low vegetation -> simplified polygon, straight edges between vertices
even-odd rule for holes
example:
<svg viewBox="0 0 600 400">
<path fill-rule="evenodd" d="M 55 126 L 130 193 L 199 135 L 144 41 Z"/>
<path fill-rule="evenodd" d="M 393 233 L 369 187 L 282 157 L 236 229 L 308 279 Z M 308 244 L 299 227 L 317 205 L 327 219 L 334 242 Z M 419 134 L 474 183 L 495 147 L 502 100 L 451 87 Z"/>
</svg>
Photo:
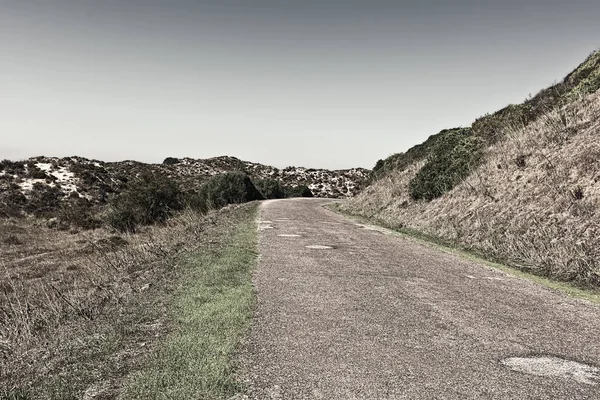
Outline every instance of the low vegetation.
<svg viewBox="0 0 600 400">
<path fill-rule="evenodd" d="M 446 130 L 432 136 L 422 144 L 378 162 L 374 169 L 374 183 L 346 206 L 348 212 L 380 221 L 389 227 L 415 230 L 439 238 L 533 273 L 583 285 L 600 286 L 600 175 L 600 153 L 598 133 L 600 129 L 600 52 L 595 52 L 560 83 L 542 91 L 522 104 L 509 106 L 495 113 L 478 119 L 471 127 Z"/>
<path fill-rule="evenodd" d="M 221 208 L 229 204 L 238 204 L 255 200 L 263 200 L 264 196 L 260 193 L 248 175 L 242 172 L 230 172 L 210 178 L 200 189 L 196 195 L 197 199 L 193 202 L 200 207 L 207 209 Z"/>
<path fill-rule="evenodd" d="M 213 330 L 198 330 L 193 339 L 200 340 L 205 333 L 205 343 L 215 343 L 225 337 L 229 338 L 222 345 L 204 349 L 204 357 L 184 365 L 194 366 L 207 390 L 217 398 L 219 393 L 230 393 L 232 389 L 231 352 L 245 327 L 251 297 L 249 274 L 255 256 L 254 241 L 255 204 L 231 206 L 205 214 L 188 209 L 173 214 L 165 223 L 143 227 L 134 234 L 116 234 L 108 229 L 74 232 L 49 228 L 36 219 L 0 220 L 0 393 L 0 399 L 14 399 L 135 398 L 134 393 L 144 393 L 143 398 L 160 398 L 160 392 L 138 391 L 150 359 L 167 354 L 165 348 L 175 351 L 178 335 L 197 326 L 196 312 L 212 319 Z M 227 308 L 229 313 L 213 314 L 216 308 Z M 186 324 L 188 316 L 194 325 Z"/>
<path fill-rule="evenodd" d="M 142 369 L 128 379 L 122 398 L 127 399 L 225 399 L 242 390 L 235 377 L 235 366 L 233 360 L 249 327 L 253 302 L 251 274 L 256 258 L 256 230 L 254 212 L 243 211 L 247 214 L 237 220 L 238 225 L 220 227 L 230 235 L 222 241 L 222 245 L 210 251 L 198 251 L 186 257 L 183 262 L 182 281 L 187 282 L 178 289 L 170 306 L 170 318 L 176 322 L 175 328 L 159 346 Z"/>
<path fill-rule="evenodd" d="M 184 200 L 181 192 L 175 184 L 165 176 L 157 174 L 147 173 L 133 181 L 122 193 L 115 197 L 105 218 L 108 225 L 118 231 L 135 233 L 138 226 L 148 225 L 165 222 L 173 213 L 182 209 L 184 204 Z M 225 203 L 221 207 L 229 204 Z"/>
<path fill-rule="evenodd" d="M 478 137 L 472 135 L 471 129 L 455 129 L 449 131 L 439 138 L 432 148 L 427 162 L 409 183 L 409 188 L 412 199 L 417 200 L 423 199 L 432 200 L 441 196 L 456 186 L 469 175 L 473 168 L 480 162 L 482 155 L 482 140 Z"/>
<path fill-rule="evenodd" d="M 286 197 L 285 187 L 277 180 L 268 178 L 264 179 L 259 179 L 254 181 L 257 188 L 261 193 L 265 199 L 278 199 Z"/>
</svg>

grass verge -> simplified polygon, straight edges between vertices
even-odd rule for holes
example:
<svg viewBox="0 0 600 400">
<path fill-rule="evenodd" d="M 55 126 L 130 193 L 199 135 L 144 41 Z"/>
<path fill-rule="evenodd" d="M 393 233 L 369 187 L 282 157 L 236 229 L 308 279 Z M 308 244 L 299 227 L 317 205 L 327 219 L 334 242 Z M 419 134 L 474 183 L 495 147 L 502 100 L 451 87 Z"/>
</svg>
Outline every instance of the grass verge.
<svg viewBox="0 0 600 400">
<path fill-rule="evenodd" d="M 594 303 L 600 304 L 600 292 L 596 289 L 578 286 L 569 283 L 556 281 L 549 278 L 533 274 L 520 269 L 516 266 L 511 266 L 507 265 L 500 260 L 492 260 L 483 254 L 477 253 L 470 249 L 466 249 L 444 239 L 415 230 L 406 228 L 400 228 L 392 227 L 382 221 L 350 213 L 341 208 L 339 204 L 335 203 L 324 206 L 330 210 L 342 214 L 364 224 L 375 225 L 384 228 L 393 233 L 409 239 L 422 245 L 452 254 L 467 260 L 473 261 L 491 268 L 497 269 L 514 276 L 531 281 L 562 293 L 573 298 L 588 300 Z"/>
<path fill-rule="evenodd" d="M 230 234 L 223 244 L 209 250 L 200 250 L 188 256 L 184 261 L 184 272 L 180 279 L 182 283 L 169 307 L 174 326 L 172 331 L 149 359 L 145 368 L 132 376 L 126 384 L 121 399 L 219 399 L 229 397 L 241 390 L 235 378 L 234 357 L 250 325 L 253 299 L 251 280 L 252 271 L 256 261 L 257 233 L 255 224 L 256 204 L 244 209 L 245 214 L 234 227 L 224 226 L 218 229 L 229 230 Z"/>
</svg>

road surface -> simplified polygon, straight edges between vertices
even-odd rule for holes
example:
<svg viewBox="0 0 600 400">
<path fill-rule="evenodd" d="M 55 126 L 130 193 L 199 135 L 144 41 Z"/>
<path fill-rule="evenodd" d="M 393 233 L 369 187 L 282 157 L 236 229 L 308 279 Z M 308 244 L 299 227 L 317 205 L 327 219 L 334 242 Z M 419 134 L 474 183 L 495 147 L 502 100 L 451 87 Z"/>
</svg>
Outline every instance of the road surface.
<svg viewBox="0 0 600 400">
<path fill-rule="evenodd" d="M 254 277 L 257 302 L 248 348 L 247 399 L 600 399 L 600 306 L 580 300 L 575 300 L 536 284 L 382 231 L 371 229 L 323 208 L 327 200 L 296 199 L 264 202 L 260 214 L 259 264 Z"/>
</svg>

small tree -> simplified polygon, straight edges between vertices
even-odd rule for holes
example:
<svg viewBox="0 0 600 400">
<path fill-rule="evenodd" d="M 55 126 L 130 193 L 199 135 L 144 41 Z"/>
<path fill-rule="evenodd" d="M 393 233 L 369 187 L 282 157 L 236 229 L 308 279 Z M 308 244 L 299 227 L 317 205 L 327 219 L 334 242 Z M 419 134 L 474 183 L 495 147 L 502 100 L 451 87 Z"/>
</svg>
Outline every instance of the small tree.
<svg viewBox="0 0 600 400">
<path fill-rule="evenodd" d="M 178 158 L 171 157 L 167 157 L 163 162 L 164 165 L 175 165 L 181 162 Z"/>
<path fill-rule="evenodd" d="M 247 174 L 240 172 L 229 172 L 223 174 L 214 176 L 207 181 L 200 189 L 195 199 L 192 200 L 192 204 L 199 208 L 210 209 L 216 209 L 221 208 L 229 204 L 237 204 L 257 200 L 263 200 L 264 196 L 261 194 Z"/>
<path fill-rule="evenodd" d="M 285 188 L 285 197 L 289 198 L 296 197 L 314 197 L 314 196 L 311 190 L 305 185 L 297 185 L 299 186 L 289 187 L 289 186 Z"/>
<path fill-rule="evenodd" d="M 285 193 L 284 188 L 278 180 L 266 178 L 267 179 L 258 179 L 253 181 L 256 187 L 266 199 L 279 199 L 285 197 Z"/>
</svg>

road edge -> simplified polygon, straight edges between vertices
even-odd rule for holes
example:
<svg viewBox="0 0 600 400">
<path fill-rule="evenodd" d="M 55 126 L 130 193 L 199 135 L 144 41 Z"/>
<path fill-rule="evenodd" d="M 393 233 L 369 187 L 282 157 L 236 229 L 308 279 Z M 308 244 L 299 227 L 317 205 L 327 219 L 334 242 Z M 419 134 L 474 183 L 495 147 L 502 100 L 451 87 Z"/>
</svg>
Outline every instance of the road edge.
<svg viewBox="0 0 600 400">
<path fill-rule="evenodd" d="M 570 298 L 582 301 L 587 301 L 596 304 L 600 304 L 600 290 L 596 290 L 582 287 L 566 282 L 557 281 L 550 278 L 537 275 L 524 271 L 516 267 L 501 263 L 499 261 L 486 258 L 482 255 L 457 246 L 443 240 L 424 233 L 419 231 L 405 229 L 401 230 L 391 228 L 380 221 L 371 219 L 361 215 L 353 214 L 341 208 L 339 203 L 335 202 L 321 206 L 325 209 L 336 214 L 344 216 L 357 222 L 364 227 L 385 233 L 401 237 L 426 247 L 435 249 L 458 257 L 462 259 L 474 262 L 493 270 L 500 271 L 511 276 L 533 282 L 553 291 L 558 292 Z"/>
</svg>

